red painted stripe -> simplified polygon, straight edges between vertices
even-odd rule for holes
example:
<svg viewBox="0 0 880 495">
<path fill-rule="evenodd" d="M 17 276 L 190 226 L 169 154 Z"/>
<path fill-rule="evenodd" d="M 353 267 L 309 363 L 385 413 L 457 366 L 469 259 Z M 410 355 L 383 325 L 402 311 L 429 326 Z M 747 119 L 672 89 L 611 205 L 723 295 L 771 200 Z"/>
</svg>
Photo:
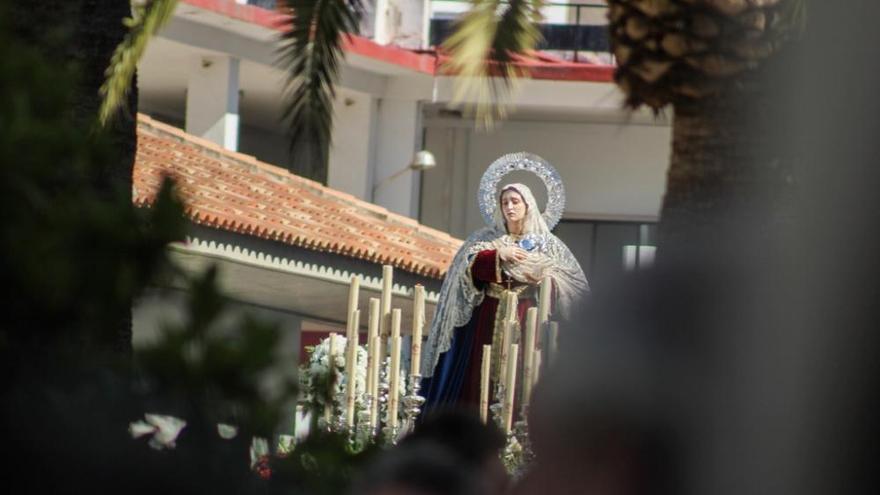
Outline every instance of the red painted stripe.
<svg viewBox="0 0 880 495">
<path fill-rule="evenodd" d="M 390 45 L 381 45 L 361 36 L 352 36 L 342 42 L 345 51 L 410 69 L 419 72 L 432 75 L 441 73 L 451 75 L 445 71 L 438 71 L 437 56 L 433 53 L 422 53 Z M 607 82 L 613 81 L 614 66 L 582 64 L 554 60 L 555 57 L 544 54 L 537 54 L 535 59 L 523 59 L 518 65 L 526 68 L 531 78 L 545 80 Z M 235 19 L 281 31 L 288 17 L 280 13 L 251 5 L 238 4 L 233 0 L 181 0 L 182 3 L 217 13 Z M 441 62 L 444 57 L 440 56 Z"/>
<path fill-rule="evenodd" d="M 251 5 L 237 3 L 235 0 L 179 0 L 183 3 L 224 15 L 228 17 L 263 26 L 273 29 L 280 30 L 280 27 L 285 21 L 287 17 L 277 12 Z"/>
</svg>

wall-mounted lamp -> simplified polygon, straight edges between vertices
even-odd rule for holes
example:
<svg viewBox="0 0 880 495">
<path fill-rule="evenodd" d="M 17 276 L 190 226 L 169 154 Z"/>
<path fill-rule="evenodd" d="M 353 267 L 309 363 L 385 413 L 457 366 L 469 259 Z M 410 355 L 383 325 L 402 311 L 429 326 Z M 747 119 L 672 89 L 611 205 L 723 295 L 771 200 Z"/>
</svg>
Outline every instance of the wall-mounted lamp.
<svg viewBox="0 0 880 495">
<path fill-rule="evenodd" d="M 431 152 L 426 150 L 422 150 L 415 153 L 410 163 L 404 168 L 396 172 L 390 176 L 384 179 L 373 187 L 374 192 L 381 186 L 393 180 L 403 174 L 411 170 L 416 171 L 422 171 L 430 169 L 436 166 L 436 162 L 435 158 Z"/>
</svg>

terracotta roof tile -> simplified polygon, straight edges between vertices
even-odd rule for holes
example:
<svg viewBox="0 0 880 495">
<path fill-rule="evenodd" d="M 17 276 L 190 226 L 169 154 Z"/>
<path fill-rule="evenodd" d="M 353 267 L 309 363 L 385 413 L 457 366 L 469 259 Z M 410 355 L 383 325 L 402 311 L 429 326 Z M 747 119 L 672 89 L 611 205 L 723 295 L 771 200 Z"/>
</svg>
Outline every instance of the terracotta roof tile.
<svg viewBox="0 0 880 495">
<path fill-rule="evenodd" d="M 320 251 L 335 253 L 376 263 L 388 264 L 416 274 L 438 278 L 442 277 L 461 242 L 445 233 L 421 225 L 413 220 L 291 173 L 284 169 L 260 162 L 250 156 L 226 150 L 214 143 L 188 134 L 181 130 L 155 121 L 144 115 L 138 115 L 138 143 L 133 184 L 133 203 L 139 207 L 149 207 L 154 201 L 163 176 L 168 175 L 175 179 L 189 219 L 197 224 Z"/>
</svg>

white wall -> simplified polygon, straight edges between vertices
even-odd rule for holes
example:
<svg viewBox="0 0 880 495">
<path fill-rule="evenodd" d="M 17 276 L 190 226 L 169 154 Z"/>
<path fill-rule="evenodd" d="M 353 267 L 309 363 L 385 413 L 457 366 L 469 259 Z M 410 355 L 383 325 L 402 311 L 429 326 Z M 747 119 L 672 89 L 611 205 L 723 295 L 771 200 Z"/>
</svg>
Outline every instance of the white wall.
<svg viewBox="0 0 880 495">
<path fill-rule="evenodd" d="M 328 187 L 349 193 L 361 199 L 370 200 L 372 195 L 372 180 L 375 157 L 375 126 L 377 115 L 377 100 L 367 94 L 349 90 L 339 91 L 334 105 L 334 115 L 332 137 L 332 143 L 329 154 L 328 167 Z"/>
<path fill-rule="evenodd" d="M 671 129 L 666 124 L 609 122 L 605 121 L 583 122 L 509 121 L 490 132 L 476 132 L 461 121 L 436 119 L 427 121 L 427 146 L 436 156 L 439 166 L 425 174 L 423 183 L 422 222 L 460 237 L 481 226 L 482 220 L 476 205 L 476 192 L 481 175 L 493 161 L 504 154 L 519 151 L 535 153 L 549 161 L 560 172 L 567 190 L 566 218 L 622 219 L 653 219 L 658 214 L 665 185 L 665 177 L 670 151 Z M 524 181 L 534 190 L 540 183 L 525 172 L 509 177 L 514 181 Z M 541 186 L 535 191 L 542 208 L 547 197 Z"/>
<path fill-rule="evenodd" d="M 261 385 L 274 393 L 279 393 L 282 380 L 294 380 L 299 360 L 300 340 L 303 318 L 289 312 L 228 300 L 225 311 L 215 324 L 214 329 L 220 332 L 229 331 L 238 327 L 245 315 L 253 317 L 259 321 L 277 325 L 279 332 L 278 346 L 275 350 L 275 364 L 263 378 Z M 132 342 L 135 350 L 147 348 L 156 343 L 162 338 L 163 327 L 183 325 L 188 314 L 188 294 L 184 290 L 152 288 L 147 290 L 134 302 L 132 310 Z"/>
</svg>

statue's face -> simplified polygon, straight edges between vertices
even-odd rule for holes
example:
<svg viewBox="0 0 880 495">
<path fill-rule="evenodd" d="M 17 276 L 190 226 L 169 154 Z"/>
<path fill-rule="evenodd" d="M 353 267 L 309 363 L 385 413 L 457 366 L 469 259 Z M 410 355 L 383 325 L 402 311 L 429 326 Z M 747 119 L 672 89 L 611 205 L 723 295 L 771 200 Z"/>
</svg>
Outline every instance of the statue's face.
<svg viewBox="0 0 880 495">
<path fill-rule="evenodd" d="M 521 222 L 525 217 L 527 209 L 527 206 L 522 196 L 516 190 L 508 190 L 503 192 L 501 199 L 501 208 L 506 224 Z"/>
</svg>

